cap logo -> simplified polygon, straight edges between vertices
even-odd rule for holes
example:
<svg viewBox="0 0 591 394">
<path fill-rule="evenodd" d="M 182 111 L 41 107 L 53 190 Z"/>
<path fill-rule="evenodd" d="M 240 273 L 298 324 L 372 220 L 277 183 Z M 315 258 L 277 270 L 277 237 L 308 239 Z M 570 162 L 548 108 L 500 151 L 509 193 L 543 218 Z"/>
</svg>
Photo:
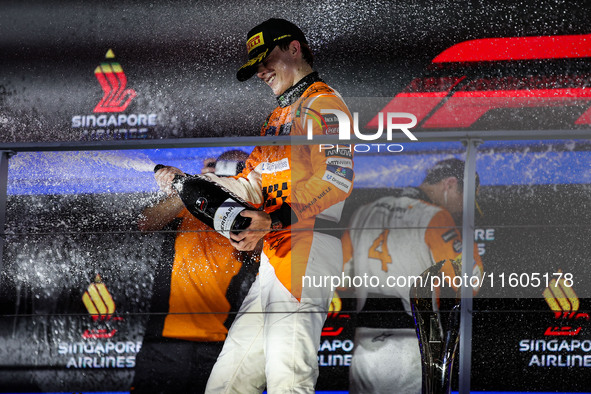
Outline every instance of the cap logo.
<svg viewBox="0 0 591 394">
<path fill-rule="evenodd" d="M 248 53 L 249 53 L 255 48 L 261 45 L 264 45 L 263 33 L 261 32 L 256 34 L 247 40 L 247 45 L 246 43 Z"/>
<path fill-rule="evenodd" d="M 262 62 L 262 61 L 266 56 L 269 50 L 268 48 L 263 52 L 259 54 L 259 55 L 254 58 L 247 61 L 241 68 L 241 69 L 246 68 L 258 63 Z"/>
<path fill-rule="evenodd" d="M 281 40 L 285 38 L 291 37 L 291 34 L 287 34 L 282 36 L 281 36 L 274 39 L 273 41 L 277 41 Z"/>
</svg>

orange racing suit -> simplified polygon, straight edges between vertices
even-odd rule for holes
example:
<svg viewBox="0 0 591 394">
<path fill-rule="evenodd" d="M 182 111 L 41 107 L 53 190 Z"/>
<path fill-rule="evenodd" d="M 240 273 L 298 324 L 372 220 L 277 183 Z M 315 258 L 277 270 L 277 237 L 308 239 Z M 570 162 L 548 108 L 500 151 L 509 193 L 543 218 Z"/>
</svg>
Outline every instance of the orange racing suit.
<svg viewBox="0 0 591 394">
<path fill-rule="evenodd" d="M 257 146 L 246 162 L 246 169 L 236 178 L 213 179 L 244 199 L 270 214 L 273 223 L 281 223 L 284 228 L 269 232 L 265 237 L 259 273 L 230 330 L 222 351 L 208 381 L 206 393 L 261 393 L 265 387 L 272 393 L 295 392 L 312 394 L 318 374 L 317 354 L 322 329 L 332 297 L 332 289 L 303 287 L 302 275 L 338 275 L 342 268 L 342 250 L 339 238 L 313 230 L 321 220 L 339 221 L 344 200 L 352 191 L 354 174 L 351 145 L 322 150 L 316 145 Z M 329 115 L 321 116 L 321 109 L 334 109 L 349 114 L 347 107 L 337 93 L 312 73 L 304 78 L 278 98 L 279 105 L 266 120 L 261 131 L 261 136 L 306 135 L 307 127 L 312 127 L 313 135 L 328 134 L 338 130 L 338 123 Z"/>
<path fill-rule="evenodd" d="M 317 145 L 287 145 L 283 146 L 259 146 L 254 149 L 246 163 L 245 170 L 234 179 L 216 177 L 215 180 L 254 205 L 270 214 L 274 222 L 279 221 L 283 224 L 284 230 L 270 232 L 265 236 L 263 252 L 269 259 L 281 283 L 297 298 L 301 297 L 301 277 L 306 271 L 312 232 L 319 218 L 338 223 L 344 200 L 351 193 L 354 176 L 351 145 L 342 145 L 332 149 L 322 149 Z M 336 109 L 349 114 L 347 107 L 339 95 L 313 73 L 306 77 L 287 93 L 279 97 L 280 104 L 268 117 L 261 130 L 261 136 L 306 135 L 308 119 L 316 120 L 322 108 Z M 312 122 L 314 135 L 333 134 L 339 129 L 334 117 L 325 116 L 322 121 Z"/>
</svg>

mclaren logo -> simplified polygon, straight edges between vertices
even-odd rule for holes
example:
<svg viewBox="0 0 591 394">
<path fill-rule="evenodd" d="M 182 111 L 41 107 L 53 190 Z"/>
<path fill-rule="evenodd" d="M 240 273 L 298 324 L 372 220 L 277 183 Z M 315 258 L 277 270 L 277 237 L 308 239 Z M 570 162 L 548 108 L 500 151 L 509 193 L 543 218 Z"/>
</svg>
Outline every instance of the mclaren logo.
<svg viewBox="0 0 591 394">
<path fill-rule="evenodd" d="M 96 68 L 94 72 L 97 79 L 104 93 L 102 98 L 94 109 L 94 112 L 120 112 L 124 111 L 136 96 L 135 90 L 127 88 L 127 79 L 120 64 L 115 62 L 103 63 Z M 110 48 L 106 55 L 106 59 L 114 59 L 114 53 Z"/>
<path fill-rule="evenodd" d="M 575 336 L 579 334 L 582 328 L 581 326 L 577 326 L 581 319 L 589 321 L 589 315 L 586 313 L 579 313 L 579 299 L 574 291 L 572 287 L 566 286 L 563 279 L 557 280 L 553 279 L 543 293 L 545 299 L 550 308 L 554 312 L 557 325 L 548 327 L 543 335 L 550 336 Z"/>
</svg>

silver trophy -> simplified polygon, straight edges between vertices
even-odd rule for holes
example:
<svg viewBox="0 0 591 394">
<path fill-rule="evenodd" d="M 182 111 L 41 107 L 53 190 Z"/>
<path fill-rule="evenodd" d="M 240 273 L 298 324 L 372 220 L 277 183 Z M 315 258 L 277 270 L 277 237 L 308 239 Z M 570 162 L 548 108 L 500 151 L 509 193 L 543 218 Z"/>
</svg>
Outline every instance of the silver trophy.
<svg viewBox="0 0 591 394">
<path fill-rule="evenodd" d="M 460 316 L 460 293 L 447 286 L 438 288 L 440 294 L 436 295 L 430 286 L 432 276 L 440 276 L 442 268 L 446 261 L 444 260 L 432 266 L 421 274 L 422 281 L 416 281 L 410 292 L 410 301 L 420 348 L 422 369 L 422 394 L 451 394 L 451 381 L 454 358 L 459 340 Z M 461 262 L 453 260 L 452 264 L 456 275 L 461 276 Z"/>
</svg>

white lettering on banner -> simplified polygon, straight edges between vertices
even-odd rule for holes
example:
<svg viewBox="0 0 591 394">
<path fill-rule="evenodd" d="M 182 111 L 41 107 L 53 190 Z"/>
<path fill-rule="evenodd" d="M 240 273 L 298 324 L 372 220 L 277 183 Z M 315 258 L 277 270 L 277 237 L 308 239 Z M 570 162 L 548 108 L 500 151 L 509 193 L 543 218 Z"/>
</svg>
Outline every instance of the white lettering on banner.
<svg viewBox="0 0 591 394">
<path fill-rule="evenodd" d="M 528 367 L 591 367 L 591 354 L 587 354 L 591 351 L 591 340 L 579 340 L 575 339 L 569 340 L 560 340 L 556 339 L 548 340 L 538 339 L 540 340 L 524 339 L 519 342 L 519 352 L 546 352 L 546 354 L 533 354 L 528 363 Z M 566 353 L 575 353 L 573 354 L 564 354 Z M 563 354 L 556 354 L 559 352 Z"/>
<path fill-rule="evenodd" d="M 541 367 L 591 367 L 591 355 L 563 355 L 544 354 L 542 355 L 533 355 L 528 364 L 528 367 L 536 366 Z"/>
<path fill-rule="evenodd" d="M 333 340 L 324 340 L 319 347 L 318 362 L 320 367 L 327 366 L 350 366 L 352 358 L 352 354 L 348 354 L 353 350 L 354 344 L 352 340 L 347 339 L 343 340 L 335 339 Z M 338 351 L 342 353 L 333 353 Z M 322 353 L 327 352 L 329 353 Z"/>
<path fill-rule="evenodd" d="M 419 140 L 411 133 L 409 129 L 415 127 L 418 122 L 416 116 L 410 113 L 398 112 L 388 112 L 386 118 L 386 138 L 391 141 L 394 130 L 400 130 L 412 141 Z M 335 114 L 339 124 L 339 140 L 351 140 L 351 127 L 349 118 L 345 112 L 334 109 L 320 109 L 321 114 Z M 384 123 L 384 114 L 380 111 L 377 118 L 379 119 L 378 130 L 372 135 L 361 134 L 358 126 L 359 120 L 359 116 L 356 111 L 353 115 L 353 129 L 355 136 L 361 140 L 368 141 L 378 140 L 383 135 Z M 307 140 L 313 140 L 313 127 L 314 123 L 312 119 L 308 119 L 307 124 Z M 393 119 L 407 119 L 411 122 L 403 123 L 393 123 Z"/>
<path fill-rule="evenodd" d="M 478 250 L 478 254 L 481 256 L 485 255 L 486 251 L 486 243 L 477 241 L 495 241 L 495 229 L 475 229 L 475 240 Z"/>
<path fill-rule="evenodd" d="M 334 157 L 326 159 L 326 163 L 328 165 L 334 165 L 346 168 L 353 168 L 353 163 L 351 159 L 347 159 L 341 158 Z"/>
<path fill-rule="evenodd" d="M 348 339 L 342 340 L 335 339 L 331 341 L 326 340 L 319 346 L 319 351 L 325 351 L 327 350 L 331 352 L 341 349 L 347 352 L 349 352 L 353 350 L 354 345 L 353 341 Z"/>
<path fill-rule="evenodd" d="M 142 342 L 113 342 L 109 341 L 107 342 L 90 342 L 58 343 L 58 355 L 77 355 L 69 358 L 66 364 L 66 368 L 73 368 L 77 369 L 84 368 L 135 368 L 136 354 L 141 350 Z"/>
<path fill-rule="evenodd" d="M 291 169 L 290 168 L 289 163 L 288 157 L 283 159 L 275 162 L 266 162 L 261 164 L 261 172 L 264 173 L 273 173 Z"/>
<path fill-rule="evenodd" d="M 71 127 L 79 129 L 81 134 L 82 139 L 89 140 L 124 139 L 142 139 L 147 138 L 148 134 L 152 127 L 157 126 L 158 114 L 130 114 L 96 115 L 76 115 L 72 117 Z"/>
<path fill-rule="evenodd" d="M 495 229 L 476 229 L 475 232 L 475 241 L 480 241 L 478 240 L 487 241 L 494 241 L 495 239 Z"/>
<path fill-rule="evenodd" d="M 157 126 L 157 114 L 119 114 L 117 115 L 76 115 L 72 117 L 72 128 L 87 127 L 105 127 L 114 126 L 118 127 L 123 126 Z"/>
<path fill-rule="evenodd" d="M 326 171 L 322 179 L 323 180 L 325 180 L 329 182 L 341 190 L 345 192 L 347 192 L 351 189 L 352 185 L 352 182 L 348 180 L 341 177 L 337 176 L 332 173 L 328 171 Z"/>
<path fill-rule="evenodd" d="M 90 368 L 135 368 L 136 360 L 135 356 L 107 356 L 105 357 L 71 357 L 66 364 L 66 368 L 73 368 L 77 369 Z"/>
<path fill-rule="evenodd" d="M 327 355 L 318 355 L 318 365 L 322 367 L 327 366 L 351 366 L 352 355 L 350 354 L 343 355 L 339 354 L 331 354 Z"/>
<path fill-rule="evenodd" d="M 591 352 L 591 340 L 564 340 L 560 341 L 556 339 L 550 340 L 534 340 L 524 339 L 519 342 L 519 350 L 522 352 L 543 351 L 550 351 L 554 352 L 559 351 L 564 351 L 571 352 L 581 350 L 584 352 Z"/>
<path fill-rule="evenodd" d="M 113 351 L 119 354 L 126 353 L 136 353 L 140 351 L 142 344 L 141 342 L 112 342 L 110 341 L 105 343 L 99 342 L 96 343 L 92 342 L 59 343 L 58 346 L 58 354 L 64 355 L 67 354 L 80 354 L 109 353 Z"/>
</svg>

